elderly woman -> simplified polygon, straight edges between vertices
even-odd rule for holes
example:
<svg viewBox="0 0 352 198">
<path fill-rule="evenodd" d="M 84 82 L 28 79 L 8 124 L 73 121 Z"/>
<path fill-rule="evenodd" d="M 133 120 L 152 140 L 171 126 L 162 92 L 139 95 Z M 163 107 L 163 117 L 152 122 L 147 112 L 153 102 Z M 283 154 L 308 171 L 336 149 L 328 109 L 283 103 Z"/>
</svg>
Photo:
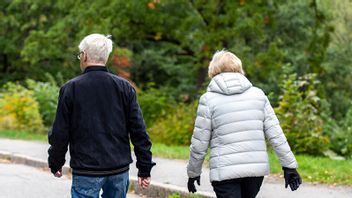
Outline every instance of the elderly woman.
<svg viewBox="0 0 352 198">
<path fill-rule="evenodd" d="M 217 197 L 230 198 L 248 197 L 249 198 L 255 197 L 259 191 L 263 181 L 264 175 L 269 175 L 269 163 L 265 138 L 269 141 L 277 155 L 283 168 L 285 180 L 285 188 L 289 185 L 292 191 L 296 190 L 301 183 L 301 179 L 296 170 L 298 166 L 297 162 L 292 152 L 271 105 L 265 93 L 259 88 L 252 86 L 251 82 L 244 76 L 241 60 L 232 53 L 224 50 L 215 53 L 209 65 L 209 75 L 212 79 L 209 85 L 206 93 L 201 96 L 197 112 L 197 117 L 195 123 L 195 127 L 191 141 L 189 162 L 187 168 L 187 172 L 189 177 L 188 186 L 189 191 L 193 193 L 196 192 L 194 182 L 200 183 L 200 176 L 203 161 L 210 143 L 210 179 Z"/>
</svg>

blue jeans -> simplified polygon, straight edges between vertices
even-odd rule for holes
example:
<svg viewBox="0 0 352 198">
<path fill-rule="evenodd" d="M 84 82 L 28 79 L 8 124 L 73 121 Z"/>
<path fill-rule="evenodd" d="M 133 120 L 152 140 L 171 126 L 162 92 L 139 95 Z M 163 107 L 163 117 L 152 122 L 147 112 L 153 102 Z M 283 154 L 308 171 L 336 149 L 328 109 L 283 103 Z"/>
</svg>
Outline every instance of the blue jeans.
<svg viewBox="0 0 352 198">
<path fill-rule="evenodd" d="M 98 198 L 102 188 L 103 192 L 102 197 L 105 198 L 125 198 L 128 190 L 129 182 L 129 173 L 130 172 L 126 171 L 117 175 L 99 177 L 83 176 L 73 175 L 72 182 L 71 194 L 72 198 Z"/>
</svg>

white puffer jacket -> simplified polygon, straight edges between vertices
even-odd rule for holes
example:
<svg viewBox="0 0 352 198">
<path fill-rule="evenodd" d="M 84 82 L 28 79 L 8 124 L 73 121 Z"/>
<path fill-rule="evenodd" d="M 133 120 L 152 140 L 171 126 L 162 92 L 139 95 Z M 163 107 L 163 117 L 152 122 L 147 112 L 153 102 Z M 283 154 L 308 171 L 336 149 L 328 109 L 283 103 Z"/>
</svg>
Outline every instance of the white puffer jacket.
<svg viewBox="0 0 352 198">
<path fill-rule="evenodd" d="M 297 168 L 297 163 L 284 134 L 279 124 L 279 122 L 268 99 L 262 90 L 253 86 L 244 75 L 237 73 L 222 73 L 215 76 L 210 83 L 208 87 L 207 93 L 201 96 L 197 112 L 197 116 L 196 120 L 190 148 L 190 159 L 187 167 L 188 177 L 193 178 L 201 175 L 201 168 L 210 142 L 210 181 L 220 181 L 237 178 L 263 176 L 269 174 L 269 164 L 266 145 L 265 138 L 269 141 L 279 158 L 281 165 L 288 168 Z"/>
</svg>

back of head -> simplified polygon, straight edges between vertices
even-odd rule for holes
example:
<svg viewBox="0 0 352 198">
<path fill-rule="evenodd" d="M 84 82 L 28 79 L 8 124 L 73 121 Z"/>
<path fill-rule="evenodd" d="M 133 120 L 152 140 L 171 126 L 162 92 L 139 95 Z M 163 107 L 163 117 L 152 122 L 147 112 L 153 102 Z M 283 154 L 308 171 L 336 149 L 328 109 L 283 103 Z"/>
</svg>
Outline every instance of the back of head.
<svg viewBox="0 0 352 198">
<path fill-rule="evenodd" d="M 244 72 L 242 68 L 242 63 L 240 59 L 234 54 L 225 50 L 220 50 L 222 51 L 218 51 L 214 54 L 212 59 L 209 65 L 208 71 L 209 77 L 213 78 L 215 76 L 221 73 L 226 72 L 234 72 L 244 74 Z"/>
<path fill-rule="evenodd" d="M 86 53 L 88 61 L 91 62 L 97 63 L 101 63 L 105 64 L 107 62 L 109 55 L 112 51 L 112 41 L 108 38 L 105 36 L 101 34 L 91 34 L 87 36 L 80 42 L 79 47 L 80 52 L 82 52 Z"/>
<path fill-rule="evenodd" d="M 226 95 L 230 95 L 242 93 L 250 88 L 253 85 L 249 81 L 244 75 L 244 72 L 242 68 L 242 63 L 240 59 L 234 54 L 230 52 L 225 50 L 220 50 L 222 51 L 218 51 L 214 54 L 209 66 L 208 74 L 212 79 L 208 87 L 208 91 L 222 94 Z"/>
</svg>

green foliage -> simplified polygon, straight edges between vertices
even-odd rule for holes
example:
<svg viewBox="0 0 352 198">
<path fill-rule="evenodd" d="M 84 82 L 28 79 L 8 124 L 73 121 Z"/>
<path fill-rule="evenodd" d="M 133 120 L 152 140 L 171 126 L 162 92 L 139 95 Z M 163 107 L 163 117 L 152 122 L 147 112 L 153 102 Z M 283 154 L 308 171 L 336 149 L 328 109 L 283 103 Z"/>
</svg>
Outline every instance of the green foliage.
<svg viewBox="0 0 352 198">
<path fill-rule="evenodd" d="M 331 116 L 338 120 L 343 119 L 351 104 L 352 92 L 351 83 L 352 85 L 352 63 L 351 59 L 352 55 L 352 33 L 352 24 L 349 22 L 352 21 L 352 2 L 348 0 L 341 0 L 337 1 L 324 1 L 323 8 L 329 14 L 331 19 L 330 23 L 334 26 L 335 30 L 331 34 L 331 41 L 328 47 L 325 61 L 322 65 L 323 71 L 320 78 L 322 82 L 321 90 L 325 93 L 326 98 L 331 105 L 330 106 L 332 112 Z"/>
<path fill-rule="evenodd" d="M 168 145 L 189 145 L 193 131 L 195 117 L 196 115 L 196 110 L 197 106 L 195 102 L 191 104 L 180 104 L 176 105 L 173 109 L 169 111 L 165 117 L 156 121 L 149 129 L 149 131 L 152 141 L 157 142 L 161 142 Z"/>
<path fill-rule="evenodd" d="M 154 88 L 150 88 L 149 90 L 143 91 L 139 90 L 138 93 L 138 101 L 142 110 L 147 127 L 148 127 L 152 126 L 154 122 L 158 119 L 164 118 L 167 114 L 168 110 L 173 104 L 165 92 Z"/>
<path fill-rule="evenodd" d="M 168 195 L 168 198 L 181 198 L 181 197 L 178 193 L 175 193 Z"/>
<path fill-rule="evenodd" d="M 319 101 L 320 100 L 318 96 L 315 88 L 317 81 L 315 81 L 316 76 L 311 74 L 298 78 L 294 74 L 287 77 L 283 85 L 283 94 L 280 100 L 279 105 L 275 110 L 281 123 L 283 129 L 291 147 L 295 153 L 305 153 L 315 155 L 321 155 L 328 149 L 329 139 L 323 135 L 323 121 L 320 116 Z"/>
<path fill-rule="evenodd" d="M 339 154 L 341 154 L 345 156 L 352 157 L 352 107 L 350 107 L 344 119 L 340 121 L 340 131 L 338 132 L 337 133 L 335 137 L 331 137 L 331 142 L 335 142 L 338 144 L 332 144 L 337 146 L 335 150 L 339 150 L 340 151 Z"/>
<path fill-rule="evenodd" d="M 53 86 L 57 86 L 60 87 L 65 84 L 66 81 L 70 79 L 65 79 L 62 73 L 61 72 L 57 72 L 55 76 L 49 73 L 45 73 L 46 80 L 45 81 L 49 83 Z"/>
<path fill-rule="evenodd" d="M 344 145 L 343 138 L 335 138 L 348 129 L 339 129 L 346 120 L 352 94 L 352 63 L 351 59 L 352 3 L 348 0 L 331 1 L 311 0 L 286 1 L 282 0 L 231 1 L 177 0 L 172 1 L 142 0 L 89 1 L 18 0 L 14 1 L 0 1 L 0 86 L 10 81 L 29 79 L 44 82 L 49 80 L 50 84 L 36 83 L 33 95 L 40 104 L 40 109 L 45 125 L 50 125 L 53 115 L 55 84 L 59 87 L 68 79 L 80 73 L 76 56 L 80 40 L 85 36 L 92 33 L 113 34 L 115 53 L 128 57 L 131 78 L 141 90 L 139 99 L 143 110 L 147 125 L 154 130 L 154 122 L 165 122 L 163 118 L 171 119 L 169 113 L 175 103 L 195 101 L 207 80 L 207 68 L 212 54 L 217 50 L 225 48 L 237 54 L 241 59 L 247 75 L 254 85 L 264 89 L 266 93 L 271 93 L 273 103 L 276 107 L 284 72 L 283 65 L 291 65 L 291 72 L 303 77 L 306 73 L 315 73 L 321 84 L 314 88 L 320 91 L 314 94 L 328 101 L 332 119 L 339 127 L 329 131 L 329 137 Z M 314 119 L 313 123 L 318 124 L 321 119 L 317 116 L 304 118 L 304 116 L 318 115 L 311 106 L 320 107 L 297 97 L 291 97 L 292 102 L 296 101 L 300 104 L 289 104 L 305 114 L 286 117 L 290 123 L 294 117 L 301 122 L 297 125 L 312 128 L 307 120 Z M 333 146 L 335 153 L 345 146 Z M 313 142 L 320 138 L 308 138 L 307 142 Z M 61 77 L 54 76 L 61 71 Z M 150 82 L 155 82 L 151 90 Z M 285 124 L 286 116 L 281 119 Z M 310 108 L 304 109 L 305 104 Z M 43 100 L 48 96 L 48 101 Z"/>
<path fill-rule="evenodd" d="M 347 157 L 351 158 L 352 156 L 352 107 L 350 107 L 346 114 L 346 115 L 343 119 L 339 121 L 336 121 L 330 117 L 330 112 L 325 112 L 326 114 L 322 116 L 325 120 L 326 124 L 324 126 L 324 132 L 329 138 L 331 143 L 330 144 L 330 149 L 331 149 L 338 154 Z"/>
<path fill-rule="evenodd" d="M 34 96 L 33 97 L 33 92 L 18 84 L 12 83 L 8 83 L 4 86 L 0 96 L 0 128 L 5 129 L 25 130 L 36 133 L 42 133 L 44 130 L 42 119 L 40 115 L 39 109 L 39 105 Z"/>
<path fill-rule="evenodd" d="M 50 83 L 46 82 L 40 82 L 29 79 L 26 82 L 28 87 L 33 93 L 33 95 L 38 103 L 39 103 L 39 107 L 40 113 L 46 126 L 51 126 L 54 120 L 55 115 L 56 113 L 56 109 L 59 91 L 59 87 L 55 84 Z"/>
<path fill-rule="evenodd" d="M 43 1 L 31 0 L 18 0 L 14 1 L 1 1 L 0 6 L 1 8 L 0 13 L 1 19 L 0 23 L 1 27 L 0 34 L 0 59 L 2 68 L 0 73 L 1 79 L 1 84 L 9 80 L 18 80 L 28 78 L 39 80 L 45 80 L 43 72 L 55 73 L 61 70 L 67 75 L 71 76 L 80 69 L 78 68 L 74 69 L 72 62 L 74 56 L 71 49 L 76 46 L 72 37 L 71 30 L 75 27 L 72 22 L 72 19 L 65 19 L 65 16 L 70 12 L 69 7 L 71 5 L 70 1 L 59 1 L 47 0 Z"/>
<path fill-rule="evenodd" d="M 173 95 L 187 94 L 193 97 L 206 78 L 206 70 L 212 54 L 217 50 L 225 48 L 236 53 L 243 61 L 246 71 L 253 81 L 264 87 L 266 91 L 278 93 L 277 76 L 281 74 L 280 65 L 291 63 L 298 73 L 320 71 L 320 65 L 325 55 L 329 34 L 331 29 L 324 14 L 315 1 L 265 1 L 261 0 L 253 2 L 245 1 L 206 1 L 200 0 L 190 1 L 186 0 L 166 1 L 138 0 L 124 1 L 120 0 L 112 1 L 57 1 L 47 0 L 43 2 L 32 0 L 19 0 L 15 1 L 3 1 L 1 5 L 2 21 L 1 19 L 0 56 L 3 76 L 8 80 L 19 79 L 25 77 L 37 80 L 43 80 L 42 71 L 46 70 L 53 74 L 61 70 L 65 76 L 71 77 L 79 72 L 78 63 L 74 56 L 78 51 L 77 46 L 79 42 L 85 35 L 95 32 L 106 34 L 112 34 L 116 44 L 133 52 L 132 78 L 139 87 L 144 87 L 150 82 L 155 82 L 157 87 L 162 86 L 172 87 Z M 13 73 L 8 78 L 7 72 Z M 26 14 L 20 11 L 26 9 Z"/>
</svg>

